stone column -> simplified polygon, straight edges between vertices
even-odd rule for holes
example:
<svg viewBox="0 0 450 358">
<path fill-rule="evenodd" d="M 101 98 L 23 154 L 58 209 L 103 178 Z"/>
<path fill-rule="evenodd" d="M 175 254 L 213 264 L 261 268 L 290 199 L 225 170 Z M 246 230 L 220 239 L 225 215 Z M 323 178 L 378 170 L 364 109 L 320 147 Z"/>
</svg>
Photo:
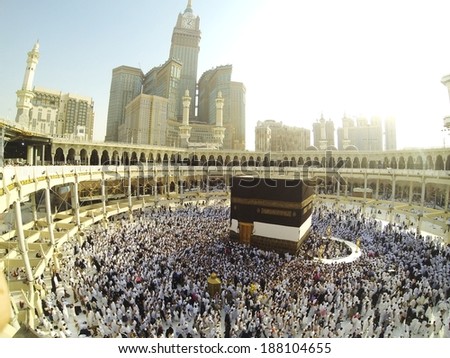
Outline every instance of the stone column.
<svg viewBox="0 0 450 358">
<path fill-rule="evenodd" d="M 425 177 L 422 177 L 422 181 L 421 196 L 421 209 L 423 213 L 424 208 L 425 196 L 425 190 L 426 186 L 425 181 Z"/>
<path fill-rule="evenodd" d="M 413 192 L 413 183 L 411 180 L 409 190 L 409 199 L 408 201 L 410 205 L 412 204 Z"/>
<path fill-rule="evenodd" d="M 395 194 L 396 188 L 395 190 L 396 184 L 395 175 L 393 175 L 392 178 L 392 195 L 391 200 L 394 201 L 395 201 Z"/>
<path fill-rule="evenodd" d="M 379 178 L 377 178 L 376 183 L 376 188 L 375 199 L 378 200 L 379 198 L 379 186 L 380 182 Z"/>
<path fill-rule="evenodd" d="M 51 208 L 51 201 L 50 184 L 50 180 L 47 181 L 47 186 L 45 189 L 45 195 L 46 215 L 47 225 L 49 232 L 49 236 L 50 242 L 54 250 L 53 255 L 53 259 L 55 266 L 56 270 L 59 271 L 60 269 L 59 261 L 57 257 L 57 251 L 54 233 L 54 227 Z"/>
<path fill-rule="evenodd" d="M 364 190 L 363 197 L 365 201 L 367 197 L 366 193 L 367 187 L 367 172 L 365 172 L 364 177 Z"/>
<path fill-rule="evenodd" d="M 131 166 L 128 166 L 128 185 L 127 192 L 128 198 L 129 216 L 129 220 L 132 221 L 132 200 L 131 177 Z"/>
<path fill-rule="evenodd" d="M 36 222 L 38 220 L 37 213 L 36 197 L 36 193 L 34 192 L 30 194 L 31 206 L 33 221 Z"/>
<path fill-rule="evenodd" d="M 78 176 L 76 172 L 75 174 L 75 180 L 73 184 L 72 185 L 71 196 L 72 212 L 75 218 L 76 226 L 77 224 L 78 229 L 80 229 L 80 224 L 79 205 L 78 184 Z"/>
<path fill-rule="evenodd" d="M 446 189 L 445 199 L 444 203 L 445 207 L 445 212 L 448 212 L 449 197 L 450 191 L 450 186 L 447 186 Z"/>
<path fill-rule="evenodd" d="M 45 166 L 45 145 L 46 144 L 42 145 L 41 161 L 41 165 L 44 166 Z"/>
<path fill-rule="evenodd" d="M 28 254 L 27 245 L 26 246 L 24 231 L 22 221 L 21 202 L 18 200 L 14 202 L 15 215 L 16 233 L 18 240 L 18 248 L 24 262 L 25 273 L 28 286 L 28 297 L 25 297 L 26 301 L 29 306 L 27 313 L 27 323 L 31 328 L 35 328 L 34 315 L 35 308 L 34 305 L 35 300 L 34 285 L 34 278 L 33 273 Z"/>
<path fill-rule="evenodd" d="M 34 146 L 32 145 L 28 145 L 27 148 L 27 163 L 32 166 L 33 164 L 34 166 Z"/>
<path fill-rule="evenodd" d="M 104 178 L 104 175 L 102 175 L 103 177 L 101 181 L 101 187 L 102 205 L 102 213 L 104 217 L 105 219 L 107 214 L 106 207 L 107 198 L 106 193 L 106 182 Z"/>
</svg>

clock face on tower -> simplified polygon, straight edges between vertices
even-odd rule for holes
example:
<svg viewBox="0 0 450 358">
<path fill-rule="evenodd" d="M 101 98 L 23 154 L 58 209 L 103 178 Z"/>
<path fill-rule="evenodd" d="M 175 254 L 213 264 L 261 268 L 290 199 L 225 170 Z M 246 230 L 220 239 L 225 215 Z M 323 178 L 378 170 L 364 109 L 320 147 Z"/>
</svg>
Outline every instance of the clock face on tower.
<svg viewBox="0 0 450 358">
<path fill-rule="evenodd" d="M 190 17 L 184 17 L 182 21 L 183 28 L 184 27 L 190 29 L 194 29 L 195 27 L 195 19 Z"/>
</svg>

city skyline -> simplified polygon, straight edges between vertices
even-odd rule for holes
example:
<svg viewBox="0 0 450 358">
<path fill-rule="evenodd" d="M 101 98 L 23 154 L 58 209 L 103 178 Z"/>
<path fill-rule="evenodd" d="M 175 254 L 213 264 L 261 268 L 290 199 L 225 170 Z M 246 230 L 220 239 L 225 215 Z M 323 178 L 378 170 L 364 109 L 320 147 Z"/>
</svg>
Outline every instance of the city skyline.
<svg viewBox="0 0 450 358">
<path fill-rule="evenodd" d="M 381 1 L 361 3 L 349 0 L 339 2 L 319 1 L 313 4 L 290 0 L 216 1 L 192 0 L 194 13 L 199 16 L 202 38 L 200 43 L 199 74 L 218 65 L 233 64 L 233 79 L 244 83 L 247 89 L 246 149 L 253 149 L 255 127 L 258 121 L 273 119 L 287 125 L 312 129 L 312 124 L 323 115 L 340 127 L 344 114 L 350 117 L 395 117 L 397 124 L 397 147 L 439 147 L 443 145 L 443 117 L 450 114 L 448 92 L 439 80 L 450 71 L 450 50 L 446 47 L 445 4 L 442 0 L 431 3 L 421 1 L 408 2 L 408 6 Z M 0 16 L 3 29 L 0 36 L 1 63 L 0 68 L 0 117 L 14 120 L 16 113 L 16 91 L 20 89 L 26 64 L 26 54 L 39 39 L 41 47 L 41 57 L 36 71 L 35 86 L 92 97 L 95 104 L 94 140 L 102 141 L 105 135 L 112 69 L 121 65 L 137 66 L 145 72 L 160 64 L 169 55 L 170 39 L 178 14 L 184 10 L 187 0 L 180 0 L 163 3 L 153 1 L 113 2 L 80 0 L 70 4 L 61 4 L 53 0 L 47 0 L 37 3 L 29 1 L 0 3 Z M 25 25 L 17 27 L 18 11 Z"/>
</svg>

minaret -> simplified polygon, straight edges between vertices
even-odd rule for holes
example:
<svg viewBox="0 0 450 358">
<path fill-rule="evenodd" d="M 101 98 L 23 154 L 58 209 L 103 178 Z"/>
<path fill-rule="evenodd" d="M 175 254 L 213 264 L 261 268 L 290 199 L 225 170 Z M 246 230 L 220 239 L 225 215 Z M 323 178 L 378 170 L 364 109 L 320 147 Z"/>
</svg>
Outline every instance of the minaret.
<svg viewBox="0 0 450 358">
<path fill-rule="evenodd" d="M 222 96 L 222 92 L 220 90 L 217 95 L 216 102 L 216 126 L 213 130 L 213 135 L 216 142 L 219 146 L 219 149 L 223 144 L 223 140 L 225 135 L 225 131 L 226 129 L 223 125 L 223 112 L 224 100 Z"/>
<path fill-rule="evenodd" d="M 185 94 L 182 98 L 183 110 L 182 126 L 179 127 L 180 133 L 181 143 L 181 147 L 188 147 L 189 145 L 189 141 L 191 129 L 192 128 L 189 124 L 189 118 L 190 106 L 191 98 L 189 95 L 189 90 L 186 89 Z"/>
<path fill-rule="evenodd" d="M 29 117 L 32 106 L 31 100 L 32 100 L 34 96 L 33 89 L 33 84 L 36 67 L 39 59 L 39 41 L 37 41 L 32 50 L 28 54 L 27 65 L 23 82 L 22 89 L 16 92 L 17 96 L 17 101 L 16 105 L 17 107 L 16 122 L 17 122 L 25 126 L 29 126 Z"/>
</svg>

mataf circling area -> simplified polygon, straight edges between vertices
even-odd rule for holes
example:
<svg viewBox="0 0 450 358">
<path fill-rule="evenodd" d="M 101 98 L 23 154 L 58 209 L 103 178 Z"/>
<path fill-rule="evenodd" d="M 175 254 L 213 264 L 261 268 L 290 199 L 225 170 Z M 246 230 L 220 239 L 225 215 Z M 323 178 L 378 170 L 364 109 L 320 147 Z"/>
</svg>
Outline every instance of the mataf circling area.
<svg viewBox="0 0 450 358">
<path fill-rule="evenodd" d="M 322 252 L 322 260 L 333 260 L 331 265 L 308 257 L 307 253 L 319 249 L 317 240 L 307 241 L 298 256 L 282 255 L 230 241 L 228 237 L 229 207 L 220 205 L 209 206 L 185 205 L 178 208 L 159 207 L 142 210 L 131 222 L 125 217 L 110 221 L 106 229 L 101 225 L 91 227 L 82 243 L 75 240 L 65 244 L 60 271 L 54 273 L 51 283 L 43 281 L 38 283 L 51 292 L 42 296 L 42 311 L 37 332 L 43 336 L 70 337 L 449 337 L 450 279 L 450 250 L 438 242 L 395 225 L 387 225 L 364 215 L 358 209 L 334 210 L 320 204 L 314 209 L 311 238 L 324 237 L 328 226 L 333 228 L 331 252 Z M 214 294 L 209 290 L 208 279 L 214 271 L 219 279 L 220 287 Z M 361 249 L 357 258 L 355 246 L 357 238 L 361 238 Z"/>
</svg>

